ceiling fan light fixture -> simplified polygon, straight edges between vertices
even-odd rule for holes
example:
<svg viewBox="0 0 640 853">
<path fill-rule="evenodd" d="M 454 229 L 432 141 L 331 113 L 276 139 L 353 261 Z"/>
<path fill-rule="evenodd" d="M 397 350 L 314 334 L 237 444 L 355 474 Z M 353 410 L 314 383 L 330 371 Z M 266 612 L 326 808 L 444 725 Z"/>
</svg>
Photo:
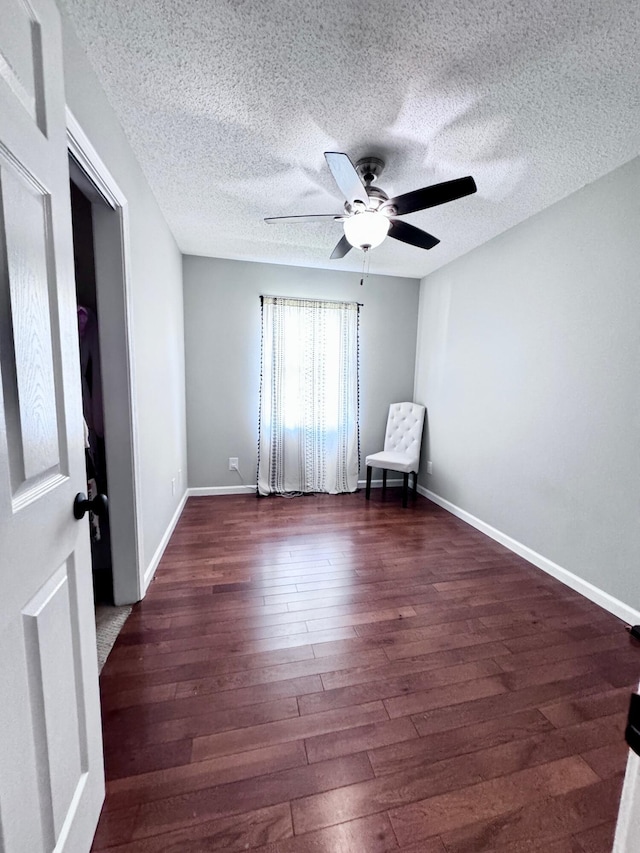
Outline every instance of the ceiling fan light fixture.
<svg viewBox="0 0 640 853">
<path fill-rule="evenodd" d="M 391 221 L 384 215 L 376 211 L 364 211 L 355 213 L 343 222 L 344 231 L 346 239 L 354 248 L 369 249 L 379 246 L 388 234 Z"/>
<path fill-rule="evenodd" d="M 345 198 L 344 214 L 311 214 L 296 216 L 268 217 L 265 222 L 322 222 L 330 220 L 343 222 L 344 234 L 332 252 L 331 259 L 341 259 L 354 247 L 366 252 L 370 249 L 379 246 L 388 235 L 395 240 L 426 250 L 431 249 L 439 243 L 438 238 L 395 217 L 413 213 L 458 199 L 476 192 L 477 188 L 472 175 L 421 188 L 390 199 L 384 190 L 372 185 L 372 181 L 377 178 L 384 167 L 384 162 L 377 157 L 368 157 L 361 160 L 354 166 L 347 154 L 340 152 L 325 152 L 325 158 L 335 181 Z"/>
</svg>

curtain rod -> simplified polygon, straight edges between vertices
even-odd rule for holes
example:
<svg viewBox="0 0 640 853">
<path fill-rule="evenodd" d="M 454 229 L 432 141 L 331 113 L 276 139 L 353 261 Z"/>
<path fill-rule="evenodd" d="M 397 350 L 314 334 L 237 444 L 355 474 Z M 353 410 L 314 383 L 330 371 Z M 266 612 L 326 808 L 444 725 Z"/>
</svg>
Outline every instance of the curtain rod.
<svg viewBox="0 0 640 853">
<path fill-rule="evenodd" d="M 260 294 L 260 298 L 261 302 L 265 298 L 291 300 L 315 302 L 331 302 L 341 304 L 355 304 L 359 307 L 364 307 L 364 303 L 357 302 L 346 300 L 323 298 L 309 298 L 293 296 L 276 296 L 272 294 Z"/>
</svg>

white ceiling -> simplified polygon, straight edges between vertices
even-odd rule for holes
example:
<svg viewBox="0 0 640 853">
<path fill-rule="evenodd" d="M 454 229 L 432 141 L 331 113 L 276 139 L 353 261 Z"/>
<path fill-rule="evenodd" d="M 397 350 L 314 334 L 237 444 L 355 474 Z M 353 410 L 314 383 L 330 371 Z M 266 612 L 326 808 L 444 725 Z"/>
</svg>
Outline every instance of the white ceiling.
<svg viewBox="0 0 640 853">
<path fill-rule="evenodd" d="M 636 0 L 430 0 L 68 0 L 62 0 L 183 253 L 360 271 L 363 254 L 354 249 L 340 262 L 328 258 L 343 232 L 339 223 L 315 225 L 266 225 L 263 216 L 341 212 L 343 201 L 322 156 L 325 150 L 345 151 L 354 162 L 364 155 L 382 156 L 387 164 L 379 184 L 390 196 L 471 173 L 477 182 L 478 194 L 404 218 L 436 235 L 442 242 L 429 252 L 389 239 L 370 253 L 371 272 L 420 278 L 640 154 L 640 3 Z"/>
</svg>

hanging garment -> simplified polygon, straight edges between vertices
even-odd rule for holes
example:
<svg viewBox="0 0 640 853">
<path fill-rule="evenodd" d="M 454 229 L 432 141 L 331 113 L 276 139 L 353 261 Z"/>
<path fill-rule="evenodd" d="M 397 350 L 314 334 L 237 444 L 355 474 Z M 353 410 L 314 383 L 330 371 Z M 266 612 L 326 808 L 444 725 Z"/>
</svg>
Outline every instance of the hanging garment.
<svg viewBox="0 0 640 853">
<path fill-rule="evenodd" d="M 78 321 L 80 341 L 80 354 L 82 385 L 83 413 L 90 432 L 94 432 L 101 439 L 104 435 L 102 388 L 97 318 L 93 311 L 83 306 L 78 306 Z"/>
</svg>

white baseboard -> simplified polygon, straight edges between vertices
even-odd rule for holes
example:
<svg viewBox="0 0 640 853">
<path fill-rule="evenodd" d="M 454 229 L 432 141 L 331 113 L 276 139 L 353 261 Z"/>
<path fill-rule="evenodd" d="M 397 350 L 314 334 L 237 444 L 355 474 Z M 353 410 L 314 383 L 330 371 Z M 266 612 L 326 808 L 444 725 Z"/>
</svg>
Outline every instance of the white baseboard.
<svg viewBox="0 0 640 853">
<path fill-rule="evenodd" d="M 433 492 L 418 484 L 418 492 L 422 495 L 480 531 L 590 600 L 629 624 L 640 624 L 640 612 L 538 553 Z"/>
<path fill-rule="evenodd" d="M 189 497 L 220 495 L 255 494 L 257 487 L 254 483 L 247 485 L 236 486 L 204 487 L 196 487 L 188 489 L 188 493 Z M 391 487 L 402 486 L 402 479 L 387 479 L 387 487 Z M 382 488 L 382 479 L 377 480 L 372 480 L 371 484 L 372 488 Z M 358 488 L 366 488 L 366 480 L 358 480 Z"/>
<path fill-rule="evenodd" d="M 255 484 L 244 484 L 246 485 L 211 487 L 197 487 L 188 489 L 188 496 L 191 497 L 205 496 L 222 495 L 255 494 L 257 487 Z"/>
<path fill-rule="evenodd" d="M 258 486 L 254 485 L 243 486 L 204 486 L 188 490 L 190 498 L 199 498 L 208 495 L 254 495 Z M 391 489 L 395 486 L 402 486 L 402 480 L 387 480 L 387 487 Z M 371 489 L 382 489 L 382 480 L 371 480 Z M 358 489 L 365 489 L 367 485 L 367 480 L 358 480 Z"/>
<path fill-rule="evenodd" d="M 387 487 L 391 488 L 394 487 L 402 486 L 404 480 L 400 479 L 387 479 Z M 382 479 L 372 479 L 371 484 L 371 488 L 382 488 Z M 358 488 L 366 488 L 366 480 L 358 480 Z"/>
<path fill-rule="evenodd" d="M 142 598 L 145 595 L 156 571 L 168 543 L 181 515 L 189 495 L 188 488 L 183 495 L 169 524 L 143 576 L 143 583 Z"/>
<path fill-rule="evenodd" d="M 257 487 L 255 484 L 241 486 L 205 486 L 192 489 L 188 489 L 189 498 L 197 498 L 208 495 L 250 495 L 255 494 Z M 394 480 L 388 479 L 387 486 L 391 489 L 395 486 L 402 486 L 402 480 Z M 382 489 L 382 480 L 371 480 L 371 489 Z M 367 480 L 358 480 L 358 489 L 365 489 L 367 485 Z"/>
</svg>

